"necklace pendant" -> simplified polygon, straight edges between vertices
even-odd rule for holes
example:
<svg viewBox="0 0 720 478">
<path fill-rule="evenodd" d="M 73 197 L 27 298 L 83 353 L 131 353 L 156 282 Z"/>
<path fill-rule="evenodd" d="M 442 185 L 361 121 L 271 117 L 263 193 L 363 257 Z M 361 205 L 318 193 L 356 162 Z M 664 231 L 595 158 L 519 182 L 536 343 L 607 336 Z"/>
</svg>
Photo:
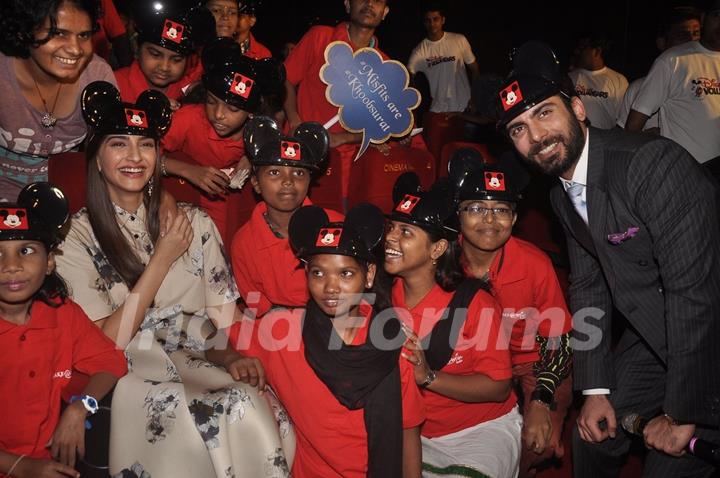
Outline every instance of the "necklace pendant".
<svg viewBox="0 0 720 478">
<path fill-rule="evenodd" d="M 50 129 L 54 127 L 57 122 L 57 118 L 56 118 L 50 113 L 44 113 L 41 119 L 41 123 L 44 128 Z"/>
</svg>

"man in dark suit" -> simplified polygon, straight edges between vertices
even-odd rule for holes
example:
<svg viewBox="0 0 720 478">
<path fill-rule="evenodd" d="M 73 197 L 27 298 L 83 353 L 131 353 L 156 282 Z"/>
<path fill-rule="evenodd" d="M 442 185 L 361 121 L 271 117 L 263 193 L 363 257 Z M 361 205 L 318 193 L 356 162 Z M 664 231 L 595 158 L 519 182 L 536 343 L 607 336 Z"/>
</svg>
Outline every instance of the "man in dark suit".
<svg viewBox="0 0 720 478">
<path fill-rule="evenodd" d="M 530 164 L 561 180 L 551 193 L 552 204 L 565 229 L 571 268 L 570 307 L 574 315 L 574 385 L 585 397 L 572 441 L 575 477 L 616 476 L 630 447 L 630 436 L 617 430 L 619 419 L 634 412 L 650 419 L 644 430 L 645 443 L 651 449 L 645 464 L 644 477 L 711 476 L 714 467 L 696 458 L 680 455 L 694 435 L 720 443 L 720 235 L 717 185 L 680 145 L 660 137 L 587 127 L 585 109 L 562 73 L 550 48 L 535 42 L 523 46 L 514 57 L 514 70 L 498 94 L 500 125 L 523 158 Z M 612 344 L 613 307 L 627 319 L 627 326 L 617 343 Z"/>
</svg>

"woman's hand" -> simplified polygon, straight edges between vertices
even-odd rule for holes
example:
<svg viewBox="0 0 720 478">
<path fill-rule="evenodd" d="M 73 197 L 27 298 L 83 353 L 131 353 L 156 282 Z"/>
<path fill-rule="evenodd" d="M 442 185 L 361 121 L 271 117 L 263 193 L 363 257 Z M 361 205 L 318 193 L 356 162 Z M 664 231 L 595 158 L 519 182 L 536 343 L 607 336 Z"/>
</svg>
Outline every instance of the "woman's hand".
<svg viewBox="0 0 720 478">
<path fill-rule="evenodd" d="M 193 238 L 193 229 L 185 213 L 179 212 L 172 221 L 168 219 L 169 225 L 167 231 L 161 235 L 157 242 L 153 256 L 154 259 L 163 261 L 168 266 L 175 262 L 188 248 Z"/>
<path fill-rule="evenodd" d="M 224 366 L 229 374 L 233 377 L 234 380 L 243 382 L 258 388 L 260 395 L 265 390 L 266 382 L 264 369 L 260 360 L 254 357 L 241 357 L 238 355 L 228 360 Z"/>
<path fill-rule="evenodd" d="M 210 166 L 188 165 L 186 168 L 185 178 L 193 184 L 211 196 L 218 196 L 226 194 L 230 182 L 230 178 L 226 174 L 220 170 Z"/>
<path fill-rule="evenodd" d="M 44 459 L 33 459 L 29 457 L 24 457 L 18 464 L 11 476 L 14 478 L 61 478 L 70 477 L 79 478 L 81 474 L 69 466 L 55 461 Z"/>
<path fill-rule="evenodd" d="M 85 420 L 87 412 L 83 405 L 79 400 L 68 406 L 64 411 L 50 441 L 51 456 L 60 463 L 71 467 L 75 467 L 76 454 L 83 458 L 85 450 L 84 446 L 85 432 Z"/>
<path fill-rule="evenodd" d="M 400 355 L 414 365 L 414 372 L 416 383 L 421 384 L 427 379 L 430 369 L 425 358 L 424 351 L 420 342 L 416 334 L 403 323 L 401 326 L 403 331 L 407 337 L 404 347 L 409 353 L 402 351 Z"/>
</svg>

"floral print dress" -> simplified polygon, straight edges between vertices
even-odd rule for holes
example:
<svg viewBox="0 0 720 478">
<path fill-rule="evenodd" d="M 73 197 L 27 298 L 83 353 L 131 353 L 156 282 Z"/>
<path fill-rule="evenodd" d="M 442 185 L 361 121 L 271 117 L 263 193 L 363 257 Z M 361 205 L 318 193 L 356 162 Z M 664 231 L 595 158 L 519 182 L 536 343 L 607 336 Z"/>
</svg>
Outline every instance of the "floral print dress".
<svg viewBox="0 0 720 478">
<path fill-rule="evenodd" d="M 240 478 L 288 477 L 295 448 L 295 435 L 284 409 L 270 392 L 258 397 L 256 388 L 236 381 L 222 368 L 204 360 L 204 350 L 212 346 L 210 336 L 215 329 L 206 312 L 206 308 L 223 306 L 230 317 L 238 292 L 216 228 L 209 216 L 197 208 L 181 205 L 191 222 L 194 236 L 188 251 L 172 265 L 140 327 L 125 351 L 130 373 L 119 381 L 114 392 L 111 417 L 110 472 L 113 477 L 131 478 L 196 477 Z M 73 298 L 94 321 L 105 318 L 131 298 L 127 287 L 100 249 L 91 227 L 87 213 L 84 208 L 73 216 L 70 229 L 57 257 L 58 271 L 68 284 Z M 152 255 L 153 246 L 146 228 L 144 205 L 133 214 L 116 206 L 116 216 L 122 232 L 145 265 Z"/>
</svg>

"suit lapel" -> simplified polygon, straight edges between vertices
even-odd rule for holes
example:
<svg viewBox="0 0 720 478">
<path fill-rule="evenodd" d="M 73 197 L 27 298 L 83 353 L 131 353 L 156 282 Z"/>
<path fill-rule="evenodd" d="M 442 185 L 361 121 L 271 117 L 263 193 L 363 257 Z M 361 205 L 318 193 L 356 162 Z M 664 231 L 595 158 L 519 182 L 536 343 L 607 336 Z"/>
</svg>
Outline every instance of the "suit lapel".
<svg viewBox="0 0 720 478">
<path fill-rule="evenodd" d="M 557 202 L 558 206 L 558 213 L 562 220 L 567 226 L 569 230 L 581 246 L 587 250 L 592 255 L 597 257 L 597 253 L 594 246 L 590 232 L 587 226 L 575 209 L 563 187 L 559 183 L 556 187 L 559 198 Z"/>
<path fill-rule="evenodd" d="M 588 219 L 591 236 L 597 240 L 602 241 L 605 237 L 608 204 L 606 180 L 604 150 L 610 135 L 609 132 L 604 131 L 593 128 L 590 128 L 588 167 L 587 178 L 587 187 L 586 191 L 587 197 Z"/>
</svg>

